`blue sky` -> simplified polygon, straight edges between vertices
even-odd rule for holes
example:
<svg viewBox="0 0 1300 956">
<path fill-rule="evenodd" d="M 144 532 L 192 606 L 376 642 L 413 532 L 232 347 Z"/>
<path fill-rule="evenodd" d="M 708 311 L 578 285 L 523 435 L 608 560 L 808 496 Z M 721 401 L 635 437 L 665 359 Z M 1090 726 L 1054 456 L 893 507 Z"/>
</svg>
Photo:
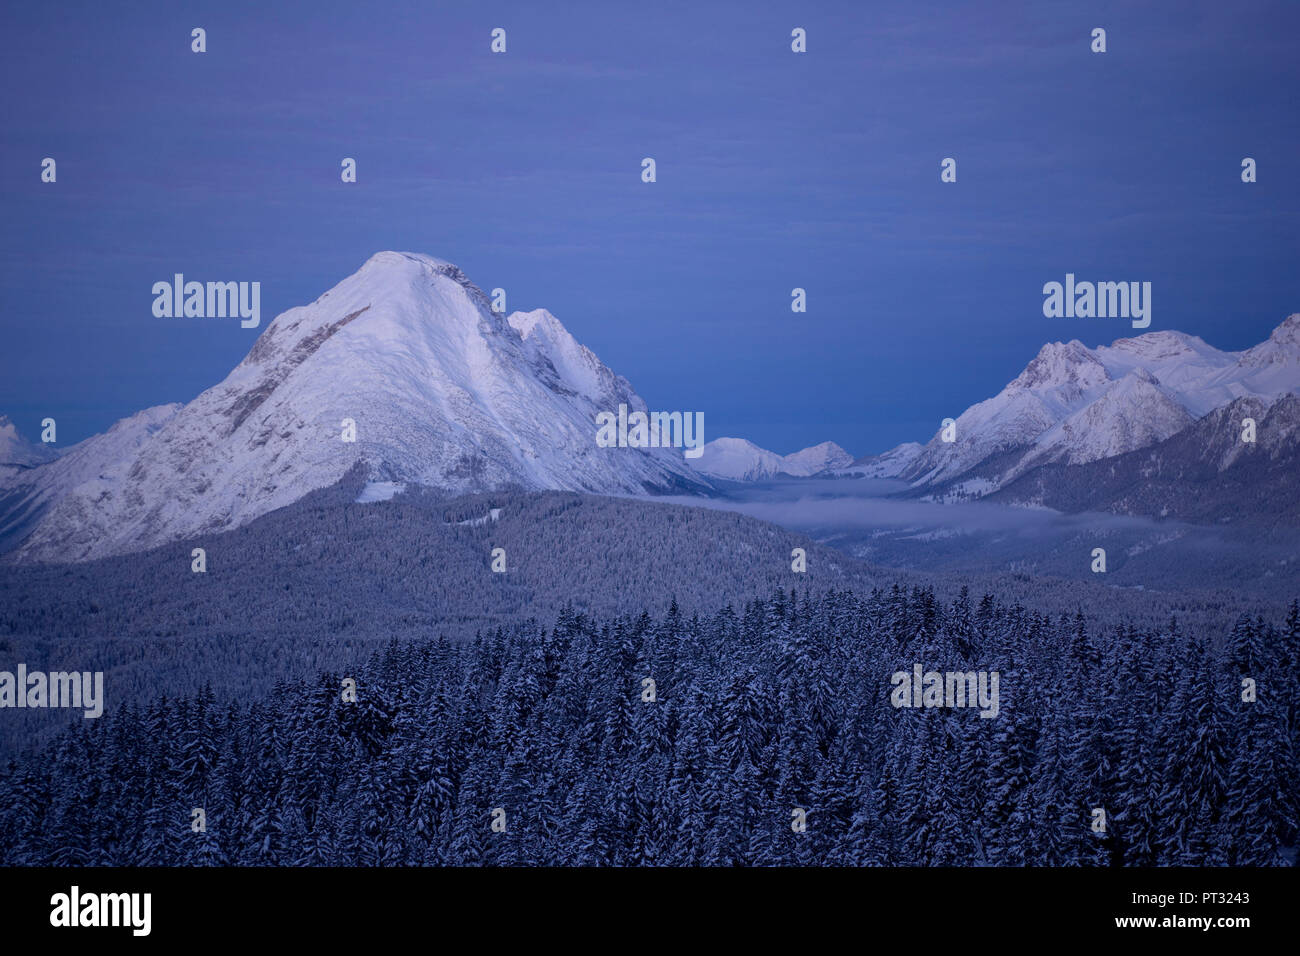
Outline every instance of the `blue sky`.
<svg viewBox="0 0 1300 956">
<path fill-rule="evenodd" d="M 64 445 L 150 404 L 188 400 L 226 375 L 256 335 L 233 321 L 154 318 L 150 286 L 171 276 L 262 282 L 262 320 L 314 299 L 382 248 L 425 252 L 458 263 L 481 288 L 505 287 L 510 310 L 546 307 L 657 408 L 704 411 L 707 438 L 736 434 L 783 453 L 830 438 L 859 455 L 917 439 L 1013 378 L 1045 341 L 1078 338 L 1091 346 L 1134 333 L 1123 319 L 1044 319 L 1041 286 L 1072 271 L 1082 279 L 1152 281 L 1153 329 L 1179 328 L 1222 348 L 1248 348 L 1300 306 L 1300 58 L 1300 3 L 1088 3 L 346 3 L 8 4 L 0 32 L 0 407 L 33 439 L 42 416 L 56 416 Z M 339 182 L 342 157 L 358 159 L 358 184 Z M 790 289 L 807 288 L 808 313 L 790 312 Z M 957 158 L 958 183 L 940 183 L 939 162 Z M 1243 156 L 1258 160 L 1259 182 L 1239 181 Z M 40 160 L 57 159 L 58 183 L 40 183 Z M 507 54 L 489 52 L 492 28 L 507 29 Z M 808 53 L 789 51 L 794 26 L 808 30 Z M 192 27 L 206 28 L 208 52 L 190 52 Z M 656 158 L 658 182 L 640 182 L 642 157 Z M 1090 52 L 1090 31 L 1107 29 L 1107 53 Z"/>
</svg>

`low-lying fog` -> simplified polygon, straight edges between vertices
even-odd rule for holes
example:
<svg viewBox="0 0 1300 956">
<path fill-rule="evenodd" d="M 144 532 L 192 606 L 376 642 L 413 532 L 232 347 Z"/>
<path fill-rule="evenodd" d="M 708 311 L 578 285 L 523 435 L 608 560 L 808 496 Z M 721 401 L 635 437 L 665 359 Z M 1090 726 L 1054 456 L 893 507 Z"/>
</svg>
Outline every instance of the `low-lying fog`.
<svg viewBox="0 0 1300 956">
<path fill-rule="evenodd" d="M 846 479 L 787 479 L 748 483 L 725 483 L 718 498 L 702 499 L 682 496 L 667 499 L 681 504 L 732 510 L 803 533 L 857 557 L 885 566 L 937 570 L 1026 573 L 1095 580 L 1093 548 L 1106 550 L 1106 581 L 1117 586 L 1165 589 L 1189 587 L 1231 587 L 1272 592 L 1300 590 L 1300 537 L 1284 529 L 1270 534 L 1255 528 L 1211 527 L 1147 518 L 1094 513 L 1065 514 L 1047 509 L 1018 507 L 986 502 L 944 504 L 894 496 L 907 487 L 897 480 Z"/>
</svg>

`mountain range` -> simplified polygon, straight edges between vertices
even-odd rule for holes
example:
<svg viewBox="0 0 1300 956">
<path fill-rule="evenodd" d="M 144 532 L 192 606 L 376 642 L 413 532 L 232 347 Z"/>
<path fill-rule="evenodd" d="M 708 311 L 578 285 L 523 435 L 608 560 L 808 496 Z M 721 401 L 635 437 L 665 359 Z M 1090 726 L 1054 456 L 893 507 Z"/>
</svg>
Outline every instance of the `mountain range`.
<svg viewBox="0 0 1300 956">
<path fill-rule="evenodd" d="M 991 493 L 1039 467 L 1054 464 L 1081 465 L 1117 456 L 1162 442 L 1237 398 L 1255 398 L 1267 406 L 1300 388 L 1300 316 L 1288 317 L 1265 342 L 1239 353 L 1216 350 L 1197 337 L 1174 331 L 1157 331 L 1090 350 L 1077 340 L 1045 345 L 1024 371 L 993 397 L 964 410 L 955 420 L 955 441 L 945 442 L 942 429 L 912 454 L 894 454 L 894 475 L 917 485 L 975 496 Z"/>
<path fill-rule="evenodd" d="M 700 457 L 694 464 L 697 470 L 711 477 L 739 481 L 763 480 L 782 476 L 797 477 L 808 477 L 851 465 L 855 459 L 836 443 L 827 441 L 784 456 L 765 450 L 745 439 L 724 437 L 706 443 Z"/>
<path fill-rule="evenodd" d="M 1220 351 L 1197 337 L 1174 331 L 1156 331 L 1091 349 L 1076 341 L 1046 344 L 1021 373 L 993 397 L 962 411 L 949 430 L 941 427 L 927 443 L 906 442 L 884 453 L 823 469 L 822 475 L 905 480 L 909 495 L 947 501 L 982 498 L 1067 511 L 1089 510 L 1218 521 L 1256 516 L 1300 518 L 1294 475 L 1300 452 L 1300 431 L 1296 427 L 1300 385 L 1300 313 L 1285 319 L 1264 342 L 1242 352 Z M 779 456 L 739 439 L 719 438 L 710 443 L 725 466 L 712 473 L 735 480 L 763 480 L 781 472 Z M 1254 441 L 1244 440 L 1246 418 L 1255 421 Z"/>
<path fill-rule="evenodd" d="M 382 251 L 312 304 L 287 310 L 266 327 L 241 363 L 225 379 L 188 403 L 148 408 L 61 452 L 25 441 L 7 418 L 0 418 L 0 550 L 23 562 L 88 560 L 234 528 L 359 472 L 366 481 L 359 500 L 376 501 L 412 485 L 460 494 L 510 488 L 615 494 L 712 494 L 718 479 L 740 482 L 818 476 L 890 478 L 905 481 L 909 494 L 939 500 L 982 498 L 1061 510 L 1099 510 L 1228 521 L 1244 494 L 1247 513 L 1288 515 L 1297 510 L 1293 475 L 1299 441 L 1300 314 L 1289 316 L 1265 342 L 1243 352 L 1219 351 L 1193 335 L 1160 330 L 1090 350 L 1079 341 L 1048 344 L 998 395 L 969 407 L 924 444 L 910 442 L 857 461 L 830 440 L 783 457 L 738 437 L 712 439 L 694 462 L 676 448 L 599 447 L 594 416 L 620 408 L 647 413 L 646 402 L 544 309 L 502 315 L 458 267 L 432 256 Z M 1254 443 L 1240 440 L 1246 417 L 1258 423 Z"/>
</svg>

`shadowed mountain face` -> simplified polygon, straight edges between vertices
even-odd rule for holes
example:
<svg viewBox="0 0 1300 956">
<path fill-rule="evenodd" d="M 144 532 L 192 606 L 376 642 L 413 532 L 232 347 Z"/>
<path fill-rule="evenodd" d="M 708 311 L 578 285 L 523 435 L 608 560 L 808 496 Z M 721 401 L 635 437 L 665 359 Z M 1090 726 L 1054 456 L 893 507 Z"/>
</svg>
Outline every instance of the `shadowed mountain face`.
<svg viewBox="0 0 1300 956">
<path fill-rule="evenodd" d="M 153 546 L 189 534 L 233 528 L 335 482 L 357 465 L 374 482 L 415 484 L 460 493 L 510 487 L 616 493 L 705 490 L 708 483 L 687 465 L 679 448 L 599 448 L 594 417 L 601 411 L 648 410 L 627 381 L 609 370 L 544 310 L 507 316 L 494 312 L 487 298 L 457 267 L 428 256 L 384 252 L 309 306 L 292 309 L 274 319 L 231 375 L 187 405 L 158 410 L 130 441 L 91 440 L 80 468 L 37 467 L 0 478 L 0 532 L 25 560 L 80 560 Z"/>
<path fill-rule="evenodd" d="M 1290 394 L 1269 406 L 1254 397 L 1240 398 L 1157 444 L 1108 459 L 1075 466 L 1053 465 L 1035 470 L 990 496 L 993 500 L 1042 506 L 1065 512 L 1098 511 L 1120 514 L 1142 514 L 1200 523 L 1300 524 L 1300 397 Z M 1253 441 L 1243 440 L 1243 434 L 1253 433 Z"/>
</svg>

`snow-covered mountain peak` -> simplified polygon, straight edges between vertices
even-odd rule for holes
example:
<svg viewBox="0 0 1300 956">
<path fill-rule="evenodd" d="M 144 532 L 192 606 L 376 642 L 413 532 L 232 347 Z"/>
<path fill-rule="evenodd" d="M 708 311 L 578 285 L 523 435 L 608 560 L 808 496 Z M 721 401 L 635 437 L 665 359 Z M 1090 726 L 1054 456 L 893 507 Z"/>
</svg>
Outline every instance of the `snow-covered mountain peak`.
<svg viewBox="0 0 1300 956">
<path fill-rule="evenodd" d="M 509 333 L 504 317 L 492 311 L 489 299 L 458 267 L 435 257 L 412 253 L 382 252 L 371 257 L 357 272 L 346 278 L 307 306 L 291 308 L 274 319 L 265 329 L 242 364 L 263 366 L 288 361 L 297 366 L 325 345 L 340 331 L 360 319 L 370 339 L 399 344 L 413 336 L 428 337 L 432 335 L 462 340 L 486 333 Z"/>
<path fill-rule="evenodd" d="M 1184 358 L 1194 355 L 1217 351 L 1198 337 L 1174 330 L 1159 330 L 1130 338 L 1123 338 L 1115 341 L 1107 348 L 1122 352 L 1157 363 Z"/>
<path fill-rule="evenodd" d="M 1135 370 L 1142 369 L 1154 375 L 1162 387 L 1174 395 L 1181 404 L 1197 417 L 1231 400 L 1239 392 L 1234 386 L 1217 384 L 1224 376 L 1240 378 L 1239 374 L 1229 372 L 1237 363 L 1238 354 L 1218 350 L 1196 336 L 1170 330 L 1161 330 L 1136 337 L 1117 340 L 1112 345 L 1099 347 L 1094 351 L 1113 379 L 1120 380 Z"/>
<path fill-rule="evenodd" d="M 1108 379 L 1106 370 L 1089 349 L 1076 339 L 1066 343 L 1047 343 L 1039 352 L 1010 386 L 1032 390 L 1063 387 L 1084 391 L 1102 384 Z"/>
<path fill-rule="evenodd" d="M 1036 466 L 1056 461 L 1078 464 L 1118 455 L 1165 439 L 1191 423 L 1193 417 L 1162 389 L 1156 377 L 1147 369 L 1137 368 L 1110 385 L 1100 396 L 1073 412 L 1035 439 L 1031 448 L 999 480 L 1006 481 Z"/>
<path fill-rule="evenodd" d="M 1300 346 L 1300 313 L 1293 313 L 1285 318 L 1274 330 L 1270 336 L 1270 340 L 1282 344 Z"/>
<path fill-rule="evenodd" d="M 1300 312 L 1289 316 L 1271 332 L 1269 339 L 1255 346 L 1243 353 L 1239 361 L 1239 365 L 1260 368 L 1272 365 L 1300 365 Z"/>
<path fill-rule="evenodd" d="M 538 309 L 528 312 L 516 312 L 508 315 L 507 324 L 517 332 L 529 357 L 541 378 L 550 384 L 552 375 L 559 381 L 551 386 L 587 397 L 601 411 L 615 412 L 619 404 L 627 404 L 631 410 L 646 411 L 646 404 L 634 392 L 630 383 L 603 364 L 594 352 L 577 341 L 551 312 L 545 309 Z"/>
<path fill-rule="evenodd" d="M 358 465 L 371 481 L 422 485 L 461 492 L 512 486 L 610 493 L 705 489 L 679 448 L 600 447 L 595 416 L 623 404 L 644 411 L 646 407 L 630 386 L 572 338 L 550 313 L 530 313 L 518 320 L 526 338 L 455 265 L 430 256 L 384 251 L 309 305 L 291 309 L 271 321 L 245 358 L 225 379 L 182 408 L 128 456 L 128 462 L 60 498 L 21 548 L 28 557 L 74 559 L 121 552 L 198 533 L 232 528 L 337 481 Z"/>
<path fill-rule="evenodd" d="M 572 366 L 585 370 L 600 364 L 594 353 L 577 341 L 552 313 L 545 309 L 537 309 L 529 312 L 513 312 L 507 318 L 507 323 L 532 350 L 544 355 L 556 365 L 556 370 L 560 371 L 562 366 Z"/>
<path fill-rule="evenodd" d="M 403 267 L 406 262 L 414 263 L 432 270 L 451 270 L 460 271 L 453 263 L 428 254 L 388 250 L 375 253 L 363 264 L 362 271 L 373 266 L 382 267 L 392 265 Z"/>
<path fill-rule="evenodd" d="M 341 286 L 354 280 L 377 289 L 389 288 L 396 289 L 428 283 L 434 283 L 439 279 L 448 279 L 461 287 L 479 305 L 491 313 L 490 301 L 480 288 L 455 264 L 427 254 L 391 251 L 383 251 L 371 256 L 358 272 L 344 281 Z"/>
<path fill-rule="evenodd" d="M 508 322 L 525 340 L 536 335 L 554 340 L 564 338 L 572 342 L 577 342 L 548 309 L 540 308 L 526 312 L 518 311 L 508 315 Z"/>
<path fill-rule="evenodd" d="M 853 463 L 854 457 L 833 441 L 825 441 L 783 457 L 784 469 L 788 474 L 810 476 L 829 470 L 847 467 Z"/>
<path fill-rule="evenodd" d="M 784 462 L 781 456 L 760 447 L 745 439 L 728 437 L 707 441 L 700 456 L 693 465 L 701 473 L 714 477 L 738 481 L 760 480 L 775 477 L 784 471 Z"/>
<path fill-rule="evenodd" d="M 835 442 L 828 441 L 782 456 L 740 438 L 724 437 L 706 443 L 701 457 L 695 464 L 697 470 L 714 477 L 738 481 L 758 481 L 782 476 L 807 477 L 847 467 L 853 463 L 854 458 Z"/>
</svg>

